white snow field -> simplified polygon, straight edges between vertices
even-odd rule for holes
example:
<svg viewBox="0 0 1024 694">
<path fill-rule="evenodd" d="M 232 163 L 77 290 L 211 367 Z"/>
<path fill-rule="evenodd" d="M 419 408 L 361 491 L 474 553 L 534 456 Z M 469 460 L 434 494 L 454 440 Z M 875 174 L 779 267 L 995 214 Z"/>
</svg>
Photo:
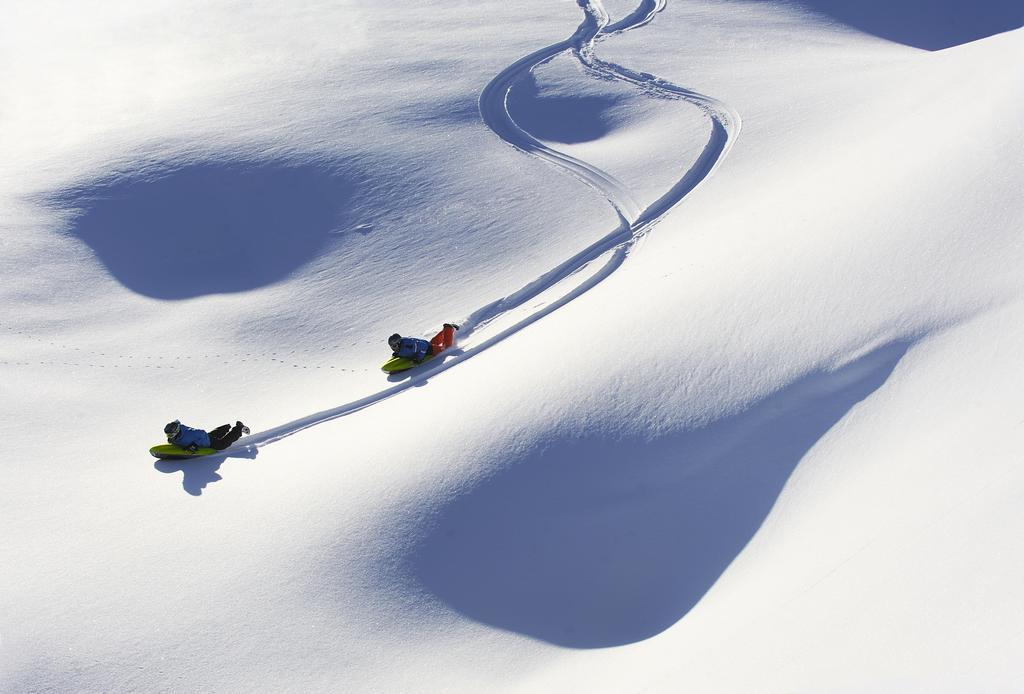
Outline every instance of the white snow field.
<svg viewBox="0 0 1024 694">
<path fill-rule="evenodd" d="M 0 692 L 1021 692 L 1024 688 L 1024 5 L 1017 0 L 618 0 L 235 2 L 72 3 L 8 0 L 0 37 Z M 224 454 L 185 461 L 155 461 L 148 452 L 171 419 L 206 428 L 242 419 L 253 431 Z M 390 333 L 430 337 L 446 320 L 463 324 L 456 347 L 417 369 L 391 376 L 381 372 Z"/>
</svg>

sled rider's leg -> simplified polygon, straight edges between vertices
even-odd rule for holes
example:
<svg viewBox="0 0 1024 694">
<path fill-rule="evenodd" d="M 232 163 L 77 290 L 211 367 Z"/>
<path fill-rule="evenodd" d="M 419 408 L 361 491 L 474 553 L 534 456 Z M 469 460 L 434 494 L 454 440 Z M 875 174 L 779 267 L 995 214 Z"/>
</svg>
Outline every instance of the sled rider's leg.
<svg viewBox="0 0 1024 694">
<path fill-rule="evenodd" d="M 453 346 L 455 339 L 455 332 L 456 330 L 454 326 L 450 324 L 445 324 L 441 333 L 443 339 L 444 349 Z"/>
<path fill-rule="evenodd" d="M 231 427 L 228 423 L 223 425 L 219 426 L 208 433 L 212 441 L 213 438 L 222 438 L 226 434 L 227 434 Z"/>
<path fill-rule="evenodd" d="M 230 444 L 226 437 L 229 436 L 230 429 L 230 425 L 226 424 L 220 426 L 209 432 L 210 443 L 210 447 L 216 450 L 222 450 L 228 447 Z"/>
<path fill-rule="evenodd" d="M 221 450 L 231 445 L 241 438 L 243 433 L 242 426 L 236 425 L 230 428 L 230 430 L 219 440 L 224 444 L 217 450 Z"/>
<path fill-rule="evenodd" d="M 437 354 L 445 349 L 444 338 L 444 331 L 441 331 L 432 338 L 430 342 L 430 349 L 429 354 Z"/>
<path fill-rule="evenodd" d="M 455 332 L 455 327 L 446 323 L 443 328 L 431 341 L 431 353 L 436 354 L 450 347 L 454 344 Z"/>
</svg>

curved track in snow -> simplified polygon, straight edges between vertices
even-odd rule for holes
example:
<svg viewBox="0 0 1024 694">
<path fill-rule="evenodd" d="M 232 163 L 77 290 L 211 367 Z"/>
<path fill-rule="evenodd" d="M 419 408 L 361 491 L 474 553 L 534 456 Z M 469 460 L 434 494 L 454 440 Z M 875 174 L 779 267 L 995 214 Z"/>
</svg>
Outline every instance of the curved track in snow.
<svg viewBox="0 0 1024 694">
<path fill-rule="evenodd" d="M 663 196 L 649 205 L 633 223 L 634 229 L 646 228 L 659 219 L 701 183 L 711 176 L 727 155 L 740 131 L 741 119 L 737 110 L 719 100 L 673 84 L 648 73 L 638 72 L 598 58 L 594 54 L 594 40 L 578 48 L 576 55 L 585 68 L 600 76 L 618 79 L 668 98 L 685 101 L 701 109 L 712 123 L 711 137 L 695 163 Z M 606 26 L 596 40 L 642 26 L 650 22 L 665 6 L 667 0 L 644 0 L 636 11 L 619 23 L 607 24 L 608 18 L 598 0 L 586 3 L 592 12 L 598 13 Z"/>
<path fill-rule="evenodd" d="M 594 43 L 600 39 L 647 25 L 666 5 L 666 0 L 642 0 L 637 9 L 619 22 L 611 24 L 600 0 L 576 0 L 586 15 L 576 34 L 568 40 L 534 53 L 513 64 L 492 81 L 480 96 L 480 109 L 491 129 L 509 144 L 528 153 L 534 153 L 556 164 L 561 160 L 546 154 L 554 151 L 541 144 L 516 126 L 508 111 L 507 98 L 511 86 L 510 75 L 524 75 L 565 50 L 571 50 L 587 70 L 599 76 L 627 82 L 664 97 L 685 101 L 701 109 L 712 123 L 711 137 L 693 166 L 664 195 L 636 214 L 624 214 L 625 201 L 618 197 L 618 187 L 608 186 L 605 182 L 614 178 L 593 166 L 574 159 L 590 176 L 583 174 L 577 165 L 568 170 L 601 192 L 612 203 L 625 224 L 519 290 L 474 312 L 464 322 L 463 338 L 506 312 L 524 304 L 608 252 L 613 253 L 607 264 L 599 273 L 602 279 L 620 266 L 640 238 L 673 207 L 711 175 L 724 159 L 739 133 L 741 122 L 739 113 L 721 101 L 673 84 L 649 74 L 635 71 L 598 59 L 594 54 Z M 587 285 L 583 291 L 575 290 L 570 299 L 580 295 L 593 285 Z M 499 110 L 505 114 L 501 119 L 493 115 Z"/>
<path fill-rule="evenodd" d="M 500 73 L 484 88 L 479 99 L 479 110 L 486 125 L 504 141 L 526 153 L 534 155 L 563 169 L 587 183 L 603 194 L 617 211 L 626 227 L 640 214 L 640 207 L 624 184 L 597 167 L 548 147 L 518 126 L 509 112 L 508 99 L 512 86 L 516 81 L 551 59 L 569 50 L 576 52 L 593 41 L 603 28 L 596 14 L 585 11 L 585 19 L 570 38 L 539 50 L 518 60 Z"/>
<path fill-rule="evenodd" d="M 461 340 L 512 310 L 517 309 L 607 255 L 603 265 L 563 295 L 537 309 L 514 324 L 476 344 L 453 350 L 447 359 L 421 367 L 389 387 L 360 399 L 279 426 L 243 439 L 241 448 L 252 450 L 321 423 L 351 414 L 388 398 L 479 353 L 586 293 L 620 267 L 639 241 L 668 212 L 714 172 L 728 154 L 742 125 L 739 114 L 723 102 L 668 82 L 657 77 L 599 59 L 594 54 L 595 43 L 607 37 L 644 26 L 666 7 L 666 0 L 642 0 L 635 11 L 613 24 L 599 0 L 576 0 L 584 12 L 584 20 L 571 37 L 523 57 L 498 74 L 483 90 L 478 103 L 483 121 L 506 143 L 525 153 L 536 156 L 566 171 L 599 191 L 617 211 L 621 224 L 613 231 L 522 288 L 473 312 L 462 323 Z M 571 51 L 587 70 L 600 76 L 630 83 L 661 96 L 687 102 L 702 110 L 712 124 L 710 139 L 690 169 L 665 194 L 643 209 L 624 184 L 597 167 L 548 147 L 517 125 L 508 110 L 508 97 L 514 82 L 565 51 Z"/>
</svg>

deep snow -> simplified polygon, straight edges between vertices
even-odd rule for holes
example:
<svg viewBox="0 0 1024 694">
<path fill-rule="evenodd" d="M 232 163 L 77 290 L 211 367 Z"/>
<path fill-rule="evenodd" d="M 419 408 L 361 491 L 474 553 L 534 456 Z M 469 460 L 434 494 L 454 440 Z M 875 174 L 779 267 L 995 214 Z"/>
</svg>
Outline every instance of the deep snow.
<svg viewBox="0 0 1024 694">
<path fill-rule="evenodd" d="M 1022 410 L 1024 167 L 1024 39 L 1020 3 L 728 2 L 563 2 L 312 3 L 297 11 L 268 3 L 148 3 L 114 7 L 15 2 L 0 32 L 0 152 L 0 342 L 3 536 L 0 542 L 0 689 L 7 691 L 1016 691 L 1024 658 Z M 206 427 L 242 418 L 254 432 L 226 455 L 182 463 L 154 462 L 146 453 L 171 418 Z M 430 335 L 447 319 L 464 323 L 459 347 L 429 367 L 390 379 L 379 371 L 390 332 Z"/>
</svg>

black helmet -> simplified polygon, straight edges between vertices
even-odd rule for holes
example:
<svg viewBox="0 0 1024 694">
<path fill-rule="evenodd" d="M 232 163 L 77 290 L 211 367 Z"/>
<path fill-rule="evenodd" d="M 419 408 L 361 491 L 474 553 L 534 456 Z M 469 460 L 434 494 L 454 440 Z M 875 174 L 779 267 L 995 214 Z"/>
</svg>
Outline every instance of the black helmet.
<svg viewBox="0 0 1024 694">
<path fill-rule="evenodd" d="M 180 429 L 180 420 L 175 420 L 169 423 L 164 427 L 164 431 L 167 436 L 171 438 L 175 437 L 179 433 Z"/>
<path fill-rule="evenodd" d="M 388 339 L 388 343 L 391 348 L 396 351 L 399 347 L 402 338 L 400 334 L 396 333 L 391 335 Z"/>
</svg>

